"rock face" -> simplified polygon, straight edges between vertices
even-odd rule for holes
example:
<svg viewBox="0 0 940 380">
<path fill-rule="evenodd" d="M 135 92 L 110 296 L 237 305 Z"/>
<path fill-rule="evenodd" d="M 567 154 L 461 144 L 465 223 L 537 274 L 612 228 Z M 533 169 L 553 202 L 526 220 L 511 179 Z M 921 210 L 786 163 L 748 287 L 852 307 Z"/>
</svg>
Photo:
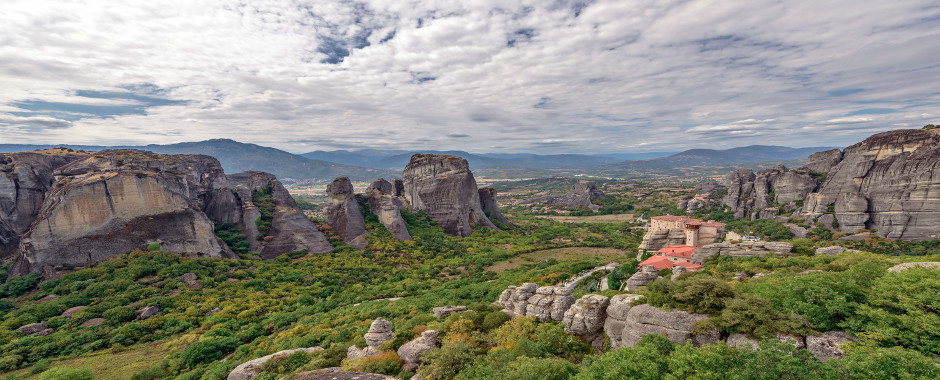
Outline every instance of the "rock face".
<svg viewBox="0 0 940 380">
<path fill-rule="evenodd" d="M 730 243 L 730 242 L 710 244 L 694 251 L 692 255 L 692 260 L 698 262 L 703 262 L 705 259 L 716 256 L 728 256 L 737 257 L 760 256 L 771 254 L 780 255 L 791 251 L 793 247 L 792 243 L 756 241 L 752 242 L 745 241 L 738 243 Z"/>
<path fill-rule="evenodd" d="M 424 353 L 436 347 L 438 339 L 438 332 L 434 330 L 428 330 L 423 332 L 421 336 L 401 346 L 397 351 L 398 355 L 405 363 L 402 369 L 405 372 L 412 372 L 417 368 Z"/>
<path fill-rule="evenodd" d="M 940 262 L 912 262 L 906 263 L 896 265 L 891 267 L 886 270 L 892 272 L 898 272 L 909 269 L 917 267 L 930 268 L 940 268 Z"/>
<path fill-rule="evenodd" d="M 565 326 L 566 333 L 578 336 L 591 344 L 597 350 L 603 349 L 605 336 L 603 332 L 607 315 L 607 309 L 610 303 L 610 298 L 600 295 L 588 294 L 577 300 L 564 314 L 563 322 Z"/>
<path fill-rule="evenodd" d="M 626 289 L 629 291 L 636 291 L 639 287 L 644 286 L 660 277 L 654 266 L 650 265 L 646 265 L 641 268 L 641 270 L 632 275 L 626 282 Z"/>
<path fill-rule="evenodd" d="M 39 151 L 0 154 L 0 261 L 14 255 L 18 249 L 20 237 L 28 231 L 30 225 L 36 218 L 48 192 L 52 188 L 54 181 L 53 174 L 54 170 L 80 159 L 87 157 L 89 153 L 69 152 L 67 150 L 51 149 Z"/>
<path fill-rule="evenodd" d="M 40 322 L 36 323 L 33 323 L 22 326 L 16 329 L 16 331 L 26 333 L 35 333 L 43 330 L 49 327 L 46 322 Z"/>
<path fill-rule="evenodd" d="M 631 294 L 619 294 L 612 297 L 607 308 L 607 316 L 603 328 L 611 343 L 611 347 L 615 348 L 623 346 L 622 340 L 623 330 L 627 322 L 627 314 L 633 306 L 630 304 L 645 297 L 644 296 Z"/>
<path fill-rule="evenodd" d="M 449 234 L 460 236 L 469 236 L 474 226 L 496 229 L 495 225 L 488 219 L 482 207 L 476 182 L 465 159 L 455 156 L 414 154 L 403 172 L 403 194 L 407 203 L 412 209 L 425 212 Z"/>
<path fill-rule="evenodd" d="M 718 330 L 713 329 L 705 334 L 695 334 L 694 322 L 708 319 L 707 315 L 689 313 L 677 310 L 667 312 L 649 305 L 637 305 L 628 310 L 623 328 L 621 339 L 621 344 L 625 347 L 633 347 L 645 334 L 658 334 L 664 336 L 674 343 L 683 343 L 691 338 L 693 345 L 698 346 L 716 343 L 719 338 Z"/>
<path fill-rule="evenodd" d="M 482 209 L 490 218 L 495 219 L 505 224 L 510 224 L 503 214 L 500 212 L 498 204 L 496 200 L 497 190 L 490 188 L 482 188 L 478 190 Z"/>
<path fill-rule="evenodd" d="M 678 229 L 650 229 L 644 236 L 638 248 L 640 251 L 655 252 L 658 250 L 670 245 L 686 245 L 686 235 L 684 230 Z"/>
<path fill-rule="evenodd" d="M 861 251 L 846 248 L 839 246 L 829 246 L 827 247 L 822 247 L 815 250 L 815 255 L 830 255 L 832 256 L 840 254 L 844 252 L 857 253 Z"/>
<path fill-rule="evenodd" d="M 726 177 L 726 184 L 728 188 L 728 194 L 723 198 L 723 202 L 726 206 L 730 207 L 736 218 L 749 217 L 753 219 L 760 218 L 773 218 L 776 214 L 769 211 L 773 204 L 785 205 L 792 204 L 793 210 L 797 207 L 794 201 L 801 201 L 817 187 L 817 181 L 813 176 L 803 171 L 788 171 L 786 167 L 781 164 L 773 168 L 761 170 L 755 174 L 751 169 L 744 169 L 733 172 Z M 774 198 L 770 199 L 773 193 Z"/>
<path fill-rule="evenodd" d="M 818 336 L 806 336 L 806 347 L 816 358 L 825 363 L 830 359 L 834 358 L 838 359 L 843 357 L 845 352 L 840 346 L 849 342 L 857 342 L 858 340 L 845 332 L 837 331 L 824 332 Z"/>
<path fill-rule="evenodd" d="M 383 343 L 389 340 L 393 339 L 392 326 L 390 322 L 380 317 L 372 322 L 368 331 L 364 336 L 367 344 L 366 348 L 360 349 L 354 345 L 349 347 L 347 351 L 347 358 L 352 359 L 376 355 L 382 352 L 378 347 Z"/>
<path fill-rule="evenodd" d="M 841 161 L 830 169 L 819 191 L 806 199 L 801 215 L 808 221 L 826 214 L 831 206 L 839 223 L 838 230 L 844 233 L 854 233 L 858 228 L 875 229 L 879 235 L 892 239 L 913 240 L 925 240 L 936 239 L 940 228 L 940 152 L 940 130 L 896 130 L 877 134 L 844 150 Z"/>
<path fill-rule="evenodd" d="M 565 313 L 575 301 L 569 290 L 564 287 L 539 287 L 533 283 L 526 283 L 519 287 L 511 286 L 500 295 L 499 303 L 508 314 L 532 317 L 536 317 L 543 321 L 549 320 L 562 321 Z"/>
<path fill-rule="evenodd" d="M 838 149 L 833 149 L 831 150 L 814 153 L 809 156 L 806 164 L 803 168 L 811 172 L 827 173 L 842 160 L 842 152 Z"/>
<path fill-rule="evenodd" d="M 326 192 L 330 199 L 330 204 L 327 208 L 327 222 L 340 237 L 348 244 L 357 249 L 363 249 L 367 244 L 364 218 L 354 194 L 354 189 L 348 177 L 339 177 L 327 186 Z"/>
<path fill-rule="evenodd" d="M 441 317 L 456 312 L 466 311 L 469 309 L 465 306 L 448 306 L 444 307 L 434 307 L 432 310 L 433 315 L 436 317 Z"/>
<path fill-rule="evenodd" d="M 217 159 L 201 155 L 163 155 L 131 150 L 112 150 L 51 159 L 48 168 L 67 161 L 44 179 L 51 185 L 41 199 L 41 207 L 27 208 L 2 202 L 10 193 L 29 198 L 32 204 L 40 200 L 35 194 L 28 197 L 19 190 L 12 192 L 3 186 L 9 175 L 0 175 L 0 215 L 19 215 L 5 220 L 32 220 L 28 229 L 20 236 L 16 260 L 10 275 L 37 273 L 54 275 L 58 266 L 86 266 L 157 242 L 165 252 L 196 253 L 208 257 L 238 258 L 214 233 L 213 219 L 218 223 L 231 223 L 251 237 L 257 236 L 256 215 L 261 216 L 251 202 L 251 190 L 269 188 L 275 204 L 270 237 L 260 242 L 250 239 L 253 248 L 267 258 L 294 250 L 307 249 L 323 253 L 331 248 L 313 224 L 304 217 L 286 190 L 269 173 L 251 172 L 225 176 Z M 18 175 L 15 179 L 26 187 L 26 174 Z M 3 222 L 7 229 L 14 224 Z M 34 168 L 34 173 L 45 172 Z"/>
<path fill-rule="evenodd" d="M 259 253 L 262 258 L 271 259 L 289 252 L 305 250 L 315 253 L 331 252 L 332 248 L 323 235 L 298 207 L 286 188 L 271 174 L 257 171 L 247 171 L 226 175 L 228 188 L 218 189 L 213 192 L 213 196 L 207 207 L 207 214 L 218 223 L 230 222 L 241 230 L 247 237 L 251 249 Z M 252 200 L 252 195 L 255 191 L 270 193 L 274 203 L 274 208 L 270 228 L 267 236 L 259 240 L 260 233 L 256 221 L 262 214 Z"/>
<path fill-rule="evenodd" d="M 395 195 L 396 191 L 394 185 L 384 179 L 380 178 L 370 185 L 365 194 L 368 198 L 370 206 L 370 211 L 377 216 L 379 220 L 391 233 L 398 241 L 413 240 L 402 217 L 400 211 L 403 206 L 403 202 L 399 196 Z"/>
<path fill-rule="evenodd" d="M 596 188 L 594 182 L 588 181 L 578 181 L 567 194 L 552 195 L 525 200 L 520 203 L 524 204 L 541 203 L 563 206 L 569 208 L 585 208 L 597 211 L 600 207 L 592 203 L 593 200 L 604 198 L 603 192 Z"/>
<path fill-rule="evenodd" d="M 281 351 L 242 363 L 230 372 L 226 380 L 250 380 L 258 375 L 259 372 L 264 363 L 275 357 L 282 356 L 287 356 L 296 352 L 301 352 L 310 353 L 323 350 L 321 347 L 312 347 L 308 348 L 300 348 Z"/>
</svg>

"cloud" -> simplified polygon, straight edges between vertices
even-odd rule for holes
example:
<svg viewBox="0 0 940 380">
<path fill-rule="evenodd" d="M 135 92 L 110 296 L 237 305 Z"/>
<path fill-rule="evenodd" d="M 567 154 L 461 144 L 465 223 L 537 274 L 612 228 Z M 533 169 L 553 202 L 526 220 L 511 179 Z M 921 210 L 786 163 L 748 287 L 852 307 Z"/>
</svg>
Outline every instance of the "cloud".
<svg viewBox="0 0 940 380">
<path fill-rule="evenodd" d="M 114 144 L 179 142 L 224 137 L 292 150 L 377 148 L 576 152 L 671 151 L 697 147 L 775 144 L 796 146 L 849 145 L 874 132 L 937 121 L 939 68 L 934 52 L 940 50 L 940 9 L 928 0 L 753 1 L 717 4 L 707 0 L 562 0 L 404 1 L 272 0 L 263 2 L 170 0 L 159 4 L 138 0 L 103 0 L 87 3 L 46 0 L 6 0 L 0 20 L 0 126 L 6 129 L 0 141 Z M 58 127 L 40 127 L 42 117 Z"/>
</svg>

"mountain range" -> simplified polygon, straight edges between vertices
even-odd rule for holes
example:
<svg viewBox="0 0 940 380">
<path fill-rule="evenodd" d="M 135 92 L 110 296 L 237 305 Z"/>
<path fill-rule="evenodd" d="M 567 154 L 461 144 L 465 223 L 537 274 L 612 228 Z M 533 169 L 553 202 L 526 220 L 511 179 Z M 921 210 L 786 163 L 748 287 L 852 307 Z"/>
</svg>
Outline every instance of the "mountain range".
<svg viewBox="0 0 940 380">
<path fill-rule="evenodd" d="M 314 151 L 298 155 L 274 148 L 226 139 L 214 139 L 203 141 L 162 145 L 124 146 L 0 144 L 0 152 L 11 152 L 63 147 L 79 150 L 98 151 L 109 149 L 138 149 L 163 154 L 206 154 L 218 159 L 226 172 L 232 173 L 247 170 L 269 171 L 286 183 L 325 182 L 344 175 L 355 181 L 371 181 L 380 177 L 394 178 L 400 176 L 400 171 L 415 153 L 455 155 L 467 159 L 471 169 L 502 169 L 543 170 L 576 169 L 587 173 L 612 169 L 636 170 L 732 164 L 799 159 L 803 159 L 813 153 L 831 149 L 827 147 L 792 148 L 788 147 L 755 145 L 724 150 L 694 149 L 676 153 L 666 152 L 629 153 L 596 155 L 572 154 L 543 155 L 526 153 L 471 153 L 463 151 L 419 151 L 366 149 L 356 150 Z"/>
</svg>

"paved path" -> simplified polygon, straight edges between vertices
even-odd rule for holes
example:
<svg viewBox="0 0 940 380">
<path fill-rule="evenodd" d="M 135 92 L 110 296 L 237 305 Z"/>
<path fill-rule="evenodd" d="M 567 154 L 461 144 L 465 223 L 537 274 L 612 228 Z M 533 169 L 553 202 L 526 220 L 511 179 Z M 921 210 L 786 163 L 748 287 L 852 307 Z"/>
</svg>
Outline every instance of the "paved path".
<svg viewBox="0 0 940 380">
<path fill-rule="evenodd" d="M 605 270 L 611 271 L 622 265 L 616 262 L 612 262 L 606 265 L 594 268 L 580 274 L 576 277 L 563 284 L 566 289 L 570 291 L 574 289 L 578 282 L 590 276 L 598 271 Z"/>
</svg>

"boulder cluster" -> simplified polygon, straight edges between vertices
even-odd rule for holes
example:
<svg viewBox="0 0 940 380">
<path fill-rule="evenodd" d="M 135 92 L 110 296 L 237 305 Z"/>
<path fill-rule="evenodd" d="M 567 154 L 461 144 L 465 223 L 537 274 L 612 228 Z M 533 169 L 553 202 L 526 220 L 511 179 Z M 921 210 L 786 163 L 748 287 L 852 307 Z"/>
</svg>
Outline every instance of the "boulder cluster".
<svg viewBox="0 0 940 380">
<path fill-rule="evenodd" d="M 488 188 L 478 189 L 474 178 L 465 159 L 456 156 L 415 154 L 403 172 L 403 179 L 390 182 L 384 179 L 379 179 L 372 183 L 362 196 L 368 203 L 368 211 L 361 208 L 351 183 L 347 177 L 336 178 L 326 189 L 331 201 L 327 211 L 328 223 L 346 243 L 358 249 L 366 247 L 364 214 L 374 214 L 398 241 L 412 240 L 401 214 L 402 209 L 424 212 L 448 233 L 457 236 L 468 236 L 475 227 L 497 228 L 489 218 L 508 224 L 508 220 L 500 213 L 496 200 L 496 191 Z"/>
<path fill-rule="evenodd" d="M 939 130 L 895 130 L 874 135 L 841 151 L 837 149 L 815 153 L 809 157 L 805 166 L 795 170 L 789 170 L 781 165 L 755 173 L 747 168 L 727 175 L 726 182 L 728 192 L 722 202 L 732 210 L 736 218 L 776 218 L 781 211 L 812 225 L 851 235 L 860 230 L 874 230 L 882 237 L 905 240 L 932 240 L 937 238 L 940 230 L 940 197 L 931 195 L 940 193 L 940 139 Z"/>
<path fill-rule="evenodd" d="M 792 251 L 793 244 L 784 242 L 754 241 L 745 241 L 737 243 L 726 242 L 709 244 L 694 251 L 691 259 L 696 262 L 703 263 L 706 259 L 717 256 L 745 257 L 754 256 L 762 256 L 770 254 L 781 255 Z"/>
<path fill-rule="evenodd" d="M 371 323 L 370 328 L 364 336 L 367 343 L 366 347 L 362 349 L 355 346 L 350 346 L 347 352 L 347 359 L 354 359 L 378 355 L 383 352 L 379 347 L 384 343 L 394 338 L 392 331 L 392 323 L 382 318 L 378 318 Z M 427 330 L 422 332 L 421 336 L 400 346 L 396 353 L 404 363 L 402 371 L 412 372 L 420 365 L 422 356 L 438 345 L 438 332 L 434 330 Z"/>
<path fill-rule="evenodd" d="M 519 203 L 526 204 L 532 204 L 536 203 L 562 206 L 568 208 L 585 208 L 596 212 L 600 207 L 592 202 L 605 197 L 603 192 L 595 187 L 595 183 L 590 181 L 580 181 L 574 185 L 568 193 L 563 194 L 551 195 L 524 200 Z"/>
<path fill-rule="evenodd" d="M 645 296 L 634 294 L 620 294 L 610 297 L 594 294 L 588 294 L 576 300 L 564 288 L 550 287 L 539 287 L 535 284 L 527 283 L 520 286 L 510 286 L 500 295 L 499 304 L 503 306 L 503 312 L 513 316 L 537 317 L 544 321 L 550 319 L 563 322 L 566 333 L 580 337 L 598 350 L 605 349 L 605 342 L 609 341 L 610 347 L 634 347 L 645 334 L 659 334 L 678 344 L 690 341 L 696 346 L 716 343 L 721 340 L 741 349 L 746 349 L 748 344 L 756 348 L 757 342 L 741 334 L 734 334 L 724 337 L 714 328 L 702 328 L 701 323 L 708 319 L 709 315 L 690 313 L 679 310 L 663 310 L 641 302 Z M 800 348 L 806 348 L 822 361 L 840 357 L 845 353 L 839 345 L 858 340 L 844 332 L 833 331 L 806 337 L 778 334 L 776 338 Z M 562 313 L 560 319 L 545 313 L 546 309 Z M 553 293 L 558 290 L 562 290 L 562 296 Z"/>
<path fill-rule="evenodd" d="M 10 275 L 41 273 L 47 278 L 55 277 L 59 266 L 81 267 L 97 263 L 123 253 L 157 244 L 161 250 L 178 253 L 192 253 L 207 257 L 238 258 L 224 242 L 215 236 L 214 227 L 227 222 L 246 235 L 251 249 L 260 253 L 263 258 L 272 258 L 291 251 L 327 252 L 333 249 L 313 223 L 299 210 L 288 192 L 272 175 L 261 172 L 245 172 L 226 175 L 217 159 L 203 155 L 161 155 L 135 150 L 113 150 L 91 153 L 53 149 L 45 151 L 0 154 L 0 257 L 16 256 Z M 265 191 L 273 200 L 267 234 L 262 236 L 256 221 L 262 214 L 252 200 L 254 191 Z"/>
</svg>

